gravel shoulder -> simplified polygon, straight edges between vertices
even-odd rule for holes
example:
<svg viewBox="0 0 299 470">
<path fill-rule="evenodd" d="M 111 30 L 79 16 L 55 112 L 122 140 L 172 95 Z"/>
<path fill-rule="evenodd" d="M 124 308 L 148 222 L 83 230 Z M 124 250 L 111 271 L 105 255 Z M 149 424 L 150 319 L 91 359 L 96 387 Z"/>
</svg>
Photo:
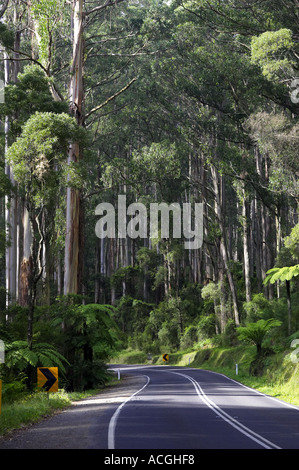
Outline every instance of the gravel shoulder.
<svg viewBox="0 0 299 470">
<path fill-rule="evenodd" d="M 107 449 L 108 427 L 111 418 L 116 408 L 127 399 L 145 383 L 145 378 L 142 376 L 137 376 L 123 375 L 119 384 L 96 395 L 83 400 L 74 402 L 70 407 L 63 411 L 57 412 L 55 415 L 45 419 L 37 424 L 30 426 L 23 430 L 17 430 L 8 436 L 0 438 L 0 449 Z"/>
</svg>

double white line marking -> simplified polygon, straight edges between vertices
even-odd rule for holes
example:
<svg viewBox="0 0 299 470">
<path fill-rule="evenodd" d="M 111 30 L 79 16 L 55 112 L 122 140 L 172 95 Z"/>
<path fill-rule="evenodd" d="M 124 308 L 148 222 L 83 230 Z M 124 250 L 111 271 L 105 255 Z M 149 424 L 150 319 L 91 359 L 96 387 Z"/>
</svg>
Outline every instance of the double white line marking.
<svg viewBox="0 0 299 470">
<path fill-rule="evenodd" d="M 205 405 L 206 405 L 218 416 L 247 437 L 266 449 L 281 449 L 280 447 L 250 429 L 241 423 L 224 411 L 217 405 L 213 401 L 209 399 L 197 381 L 188 375 L 179 372 L 169 371 L 169 372 L 177 374 L 191 381 L 198 395 Z M 115 434 L 116 424 L 120 413 L 123 407 L 146 387 L 147 387 L 150 382 L 150 378 L 146 376 L 147 381 L 144 386 L 129 397 L 117 408 L 110 421 L 108 431 L 108 449 L 115 449 Z"/>
<path fill-rule="evenodd" d="M 186 378 L 192 382 L 197 393 L 201 399 L 214 413 L 220 417 L 229 424 L 243 434 L 263 447 L 267 449 L 282 449 L 276 445 L 250 429 L 232 417 L 224 411 L 217 405 L 213 401 L 208 398 L 196 380 L 189 376 L 185 374 L 177 372 L 171 372 L 182 376 Z"/>
</svg>

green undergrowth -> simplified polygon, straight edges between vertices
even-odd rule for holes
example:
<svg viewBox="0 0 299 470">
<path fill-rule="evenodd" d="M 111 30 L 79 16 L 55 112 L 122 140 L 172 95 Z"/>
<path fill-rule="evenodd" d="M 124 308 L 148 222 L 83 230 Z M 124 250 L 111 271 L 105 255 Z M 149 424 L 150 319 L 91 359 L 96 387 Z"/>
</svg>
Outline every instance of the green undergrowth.
<svg viewBox="0 0 299 470">
<path fill-rule="evenodd" d="M 52 414 L 56 411 L 64 408 L 70 405 L 71 401 L 69 395 L 63 392 L 54 393 L 49 394 L 42 393 L 34 393 L 12 403 L 2 405 L 2 411 L 0 417 L 0 436 L 6 435 L 9 431 L 23 428 L 40 420 Z"/>
<path fill-rule="evenodd" d="M 224 348 L 205 348 L 198 350 L 181 351 L 173 353 L 169 353 L 169 359 L 167 365 L 171 365 L 203 369 L 209 370 L 223 374 L 241 383 L 271 396 L 295 405 L 299 406 L 299 364 L 292 362 L 290 357 L 291 351 L 288 350 L 269 354 L 262 358 L 261 363 L 260 372 L 258 376 L 252 375 L 250 367 L 256 356 L 256 350 L 255 346 L 243 346 Z M 123 352 L 113 361 L 124 364 L 145 364 L 166 365 L 163 361 L 162 354 L 149 359 L 146 353 L 132 350 Z"/>
<path fill-rule="evenodd" d="M 113 361 L 122 364 L 149 364 L 171 366 L 171 365 L 209 370 L 223 374 L 243 384 L 284 401 L 299 406 L 299 366 L 291 360 L 290 351 L 276 352 L 263 357 L 261 373 L 258 377 L 250 374 L 250 365 L 255 357 L 255 346 L 239 346 L 228 348 L 203 348 L 199 350 L 191 350 L 169 353 L 169 362 L 163 362 L 162 354 L 150 357 L 146 353 L 132 350 L 123 352 Z M 0 416 L 0 436 L 4 436 L 13 430 L 22 429 L 45 418 L 71 405 L 73 401 L 79 400 L 99 393 L 101 389 L 82 392 L 67 393 L 63 390 L 48 395 L 40 392 L 32 393 L 12 402 L 2 403 L 2 412 Z M 120 382 L 114 377 L 101 390 L 105 390 L 107 386 L 115 386 Z M 236 364 L 238 364 L 238 374 L 236 374 Z"/>
<path fill-rule="evenodd" d="M 60 390 L 56 393 L 52 393 L 36 392 L 24 395 L 20 398 L 16 399 L 12 402 L 2 403 L 0 418 L 0 437 L 6 436 L 11 432 L 16 430 L 23 429 L 46 418 L 51 416 L 57 412 L 63 410 L 72 405 L 73 402 L 89 397 L 106 390 L 110 386 L 115 386 L 118 382 L 115 377 L 111 377 L 107 384 L 95 390 L 89 390 L 82 392 L 67 392 L 63 390 Z"/>
</svg>

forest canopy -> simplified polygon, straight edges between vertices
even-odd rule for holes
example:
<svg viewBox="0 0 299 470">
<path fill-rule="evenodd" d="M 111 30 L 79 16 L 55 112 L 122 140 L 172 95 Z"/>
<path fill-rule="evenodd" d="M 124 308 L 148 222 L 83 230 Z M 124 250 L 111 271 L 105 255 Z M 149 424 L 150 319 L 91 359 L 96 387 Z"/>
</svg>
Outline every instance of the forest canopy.
<svg viewBox="0 0 299 470">
<path fill-rule="evenodd" d="M 80 0 L 0 1 L 0 78 L 5 85 L 5 99 L 0 108 L 0 338 L 7 344 L 9 361 L 0 371 L 9 381 L 25 373 L 28 386 L 32 385 L 32 368 L 49 359 L 61 365 L 68 388 L 90 387 L 105 377 L 104 364 L 116 351 L 130 347 L 150 354 L 219 344 L 236 345 L 238 328 L 250 328 L 254 333 L 261 324 L 278 325 L 282 342 L 299 329 L 298 268 L 299 259 L 298 238 L 299 190 L 298 100 L 299 8 L 296 0 L 230 0 L 223 2 L 216 0 L 122 0 L 99 2 Z M 107 216 L 109 208 L 131 230 L 110 232 L 102 219 L 105 236 L 96 236 L 100 217 Z M 158 214 L 159 228 L 151 233 L 149 219 L 142 216 L 143 208 L 148 214 L 152 205 L 166 205 L 174 210 Z M 175 209 L 188 211 L 188 226 L 178 226 Z M 202 230 L 202 244 L 185 243 L 198 230 Z M 119 196 L 125 196 L 127 207 L 118 206 Z M 163 222 L 171 227 L 166 236 L 162 228 Z M 203 210 L 199 225 L 196 210 Z"/>
</svg>

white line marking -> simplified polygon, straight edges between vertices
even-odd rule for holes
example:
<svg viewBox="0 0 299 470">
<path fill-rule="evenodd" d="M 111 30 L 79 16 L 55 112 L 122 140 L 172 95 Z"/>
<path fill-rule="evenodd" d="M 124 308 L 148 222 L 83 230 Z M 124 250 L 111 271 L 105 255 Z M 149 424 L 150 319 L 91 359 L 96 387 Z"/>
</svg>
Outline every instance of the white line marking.
<svg viewBox="0 0 299 470">
<path fill-rule="evenodd" d="M 117 420 L 122 408 L 135 396 L 139 393 L 145 388 L 147 387 L 150 382 L 150 378 L 146 375 L 143 376 L 147 377 L 147 382 L 144 386 L 129 397 L 119 406 L 113 415 L 110 421 L 108 429 L 108 449 L 115 449 L 115 431 Z"/>
<path fill-rule="evenodd" d="M 232 417 L 215 404 L 214 402 L 207 397 L 202 389 L 196 380 L 189 376 L 185 374 L 177 372 L 171 372 L 180 375 L 186 378 L 192 382 L 198 395 L 205 404 L 214 411 L 214 413 L 220 417 L 224 420 L 229 424 L 248 437 L 252 440 L 256 442 L 263 447 L 267 449 L 282 449 L 266 439 L 245 426 L 241 423 Z"/>
<path fill-rule="evenodd" d="M 297 406 L 276 398 L 252 388 L 241 383 L 221 373 L 208 370 L 201 369 L 201 371 L 210 372 L 210 373 L 220 375 L 233 382 L 245 388 L 258 394 L 274 401 L 275 401 L 280 404 L 296 410 L 299 411 L 299 407 Z M 192 369 L 195 370 L 200 370 L 198 369 Z"/>
</svg>

